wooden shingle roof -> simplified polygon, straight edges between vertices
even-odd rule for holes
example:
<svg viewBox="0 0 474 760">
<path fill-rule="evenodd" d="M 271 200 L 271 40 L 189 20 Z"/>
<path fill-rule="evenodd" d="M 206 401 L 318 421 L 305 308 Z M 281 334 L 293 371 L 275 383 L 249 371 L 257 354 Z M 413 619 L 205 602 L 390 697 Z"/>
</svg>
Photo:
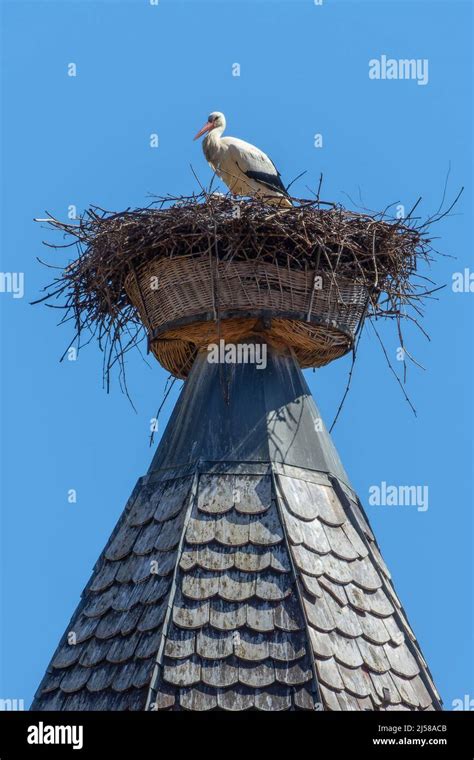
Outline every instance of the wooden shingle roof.
<svg viewBox="0 0 474 760">
<path fill-rule="evenodd" d="M 258 370 L 254 365 L 216 366 L 199 357 L 175 410 L 147 475 L 140 479 L 95 569 L 35 698 L 32 709 L 75 710 L 248 710 L 441 710 L 440 699 L 360 503 L 352 489 L 294 358 L 269 351 L 267 370 Z"/>
</svg>

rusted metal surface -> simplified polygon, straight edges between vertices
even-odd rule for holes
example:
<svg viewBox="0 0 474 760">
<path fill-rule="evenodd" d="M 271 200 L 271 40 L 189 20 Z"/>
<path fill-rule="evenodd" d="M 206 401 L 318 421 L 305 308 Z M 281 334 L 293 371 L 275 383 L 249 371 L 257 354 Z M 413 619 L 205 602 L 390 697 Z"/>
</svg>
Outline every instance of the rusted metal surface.
<svg viewBox="0 0 474 760">
<path fill-rule="evenodd" d="M 223 403 L 219 375 L 211 365 L 190 378 L 148 475 L 140 479 L 87 584 L 80 603 L 52 659 L 32 707 L 41 710 L 315 710 L 440 710 L 440 700 L 362 507 L 350 485 L 326 431 L 315 432 L 314 420 L 319 414 L 291 357 L 270 356 L 269 373 L 248 366 L 231 370 L 229 402 Z M 210 426 L 206 427 L 212 414 L 228 415 Z M 202 410 L 209 400 L 210 412 L 203 421 Z M 199 395 L 193 402 L 188 388 Z M 182 415 L 194 414 L 194 422 Z"/>
</svg>

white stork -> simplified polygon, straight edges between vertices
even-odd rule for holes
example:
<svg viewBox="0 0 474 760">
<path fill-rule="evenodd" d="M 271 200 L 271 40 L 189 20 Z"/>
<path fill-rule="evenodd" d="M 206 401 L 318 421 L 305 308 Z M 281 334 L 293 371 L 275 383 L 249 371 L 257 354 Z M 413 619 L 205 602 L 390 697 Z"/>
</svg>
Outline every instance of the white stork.
<svg viewBox="0 0 474 760">
<path fill-rule="evenodd" d="M 266 197 L 269 202 L 284 206 L 292 206 L 280 175 L 270 158 L 263 152 L 253 145 L 235 137 L 221 137 L 226 127 L 226 122 L 224 114 L 220 112 L 212 112 L 204 126 L 195 136 L 195 140 L 206 134 L 202 144 L 205 157 L 213 170 L 225 183 L 234 195 Z"/>
</svg>

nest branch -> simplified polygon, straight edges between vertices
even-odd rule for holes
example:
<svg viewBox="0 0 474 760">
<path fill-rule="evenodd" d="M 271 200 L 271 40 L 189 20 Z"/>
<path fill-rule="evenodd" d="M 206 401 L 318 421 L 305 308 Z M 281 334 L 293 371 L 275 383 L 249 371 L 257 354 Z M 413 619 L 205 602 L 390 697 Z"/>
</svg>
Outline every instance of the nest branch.
<svg viewBox="0 0 474 760">
<path fill-rule="evenodd" d="M 365 285 L 369 294 L 366 312 L 368 319 L 395 318 L 402 343 L 401 322 L 407 318 L 421 329 L 416 317 L 421 317 L 421 305 L 439 289 L 420 270 L 420 264 L 428 264 L 435 258 L 429 231 L 430 224 L 450 212 L 456 200 L 443 215 L 439 209 L 432 218 L 421 222 L 411 216 L 420 203 L 418 199 L 406 219 L 388 217 L 388 206 L 383 212 L 353 211 L 320 198 L 322 174 L 315 198 L 295 200 L 293 208 L 268 207 L 262 199 L 236 199 L 229 195 L 204 191 L 185 197 L 154 197 L 149 206 L 112 213 L 97 206 L 89 207 L 75 223 L 60 221 L 49 214 L 39 221 L 62 234 L 66 242 L 46 244 L 50 247 L 61 249 L 77 245 L 78 256 L 67 264 L 44 290 L 44 295 L 36 301 L 64 311 L 60 324 L 73 320 L 76 334 L 70 344 L 84 345 L 83 334 L 95 337 L 104 353 L 104 380 L 108 389 L 111 368 L 118 364 L 120 381 L 126 393 L 124 355 L 146 338 L 146 330 L 124 288 L 125 278 L 148 261 L 166 257 L 207 255 L 214 260 L 258 260 L 293 269 L 332 275 L 336 289 L 341 278 Z"/>
</svg>

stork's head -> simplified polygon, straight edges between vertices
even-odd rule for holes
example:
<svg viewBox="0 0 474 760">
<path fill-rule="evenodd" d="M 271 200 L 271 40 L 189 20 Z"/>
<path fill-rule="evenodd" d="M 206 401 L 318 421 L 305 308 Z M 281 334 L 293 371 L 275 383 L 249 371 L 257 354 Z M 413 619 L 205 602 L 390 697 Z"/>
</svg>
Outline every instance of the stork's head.
<svg viewBox="0 0 474 760">
<path fill-rule="evenodd" d="M 202 136 L 202 135 L 211 131 L 217 128 L 221 134 L 225 130 L 226 122 L 224 114 L 220 112 L 212 112 L 209 116 L 206 122 L 202 128 L 196 135 L 193 140 L 195 140 Z"/>
</svg>

